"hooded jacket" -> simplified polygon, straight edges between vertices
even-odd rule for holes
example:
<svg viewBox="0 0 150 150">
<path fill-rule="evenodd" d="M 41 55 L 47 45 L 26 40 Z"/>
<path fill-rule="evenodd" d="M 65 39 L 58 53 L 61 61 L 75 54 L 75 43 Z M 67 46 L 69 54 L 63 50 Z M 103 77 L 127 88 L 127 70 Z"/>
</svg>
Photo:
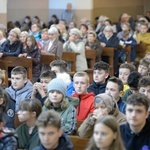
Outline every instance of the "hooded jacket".
<svg viewBox="0 0 150 150">
<path fill-rule="evenodd" d="M 12 99 L 16 101 L 16 104 L 15 109 L 17 113 L 18 111 L 20 102 L 27 98 L 30 98 L 33 90 L 33 86 L 31 82 L 28 80 L 26 84 L 25 83 L 24 87 L 18 90 L 13 89 L 12 85 L 4 90 L 6 90 L 6 91 Z"/>
<path fill-rule="evenodd" d="M 70 140 L 67 136 L 67 135 L 63 133 L 61 137 L 59 139 L 59 143 L 58 146 L 53 150 L 73 150 L 73 146 Z M 47 150 L 41 143 L 40 146 L 37 147 L 32 150 Z"/>
<path fill-rule="evenodd" d="M 146 121 L 146 123 L 142 130 L 139 133 L 135 134 L 137 133 L 133 133 L 133 132 L 130 128 L 129 124 L 128 123 L 124 125 L 120 126 L 121 135 L 126 149 L 129 150 L 150 150 L 150 122 Z"/>
<path fill-rule="evenodd" d="M 77 120 L 82 121 L 86 119 L 88 115 L 88 114 L 92 113 L 94 110 L 94 95 L 92 92 L 88 93 L 87 93 L 83 95 L 79 95 L 76 93 L 71 96 L 74 97 L 79 98 L 79 105 L 77 107 Z"/>
</svg>

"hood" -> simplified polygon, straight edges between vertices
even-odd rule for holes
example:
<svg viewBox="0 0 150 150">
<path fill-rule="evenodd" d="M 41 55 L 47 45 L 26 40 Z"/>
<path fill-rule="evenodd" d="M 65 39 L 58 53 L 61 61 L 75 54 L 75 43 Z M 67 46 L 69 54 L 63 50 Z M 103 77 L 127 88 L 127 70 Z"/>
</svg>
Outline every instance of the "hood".
<svg viewBox="0 0 150 150">
<path fill-rule="evenodd" d="M 69 74 L 65 72 L 63 73 L 61 73 L 57 74 L 57 78 L 61 78 L 66 84 L 68 87 L 71 82 L 71 78 Z"/>
</svg>

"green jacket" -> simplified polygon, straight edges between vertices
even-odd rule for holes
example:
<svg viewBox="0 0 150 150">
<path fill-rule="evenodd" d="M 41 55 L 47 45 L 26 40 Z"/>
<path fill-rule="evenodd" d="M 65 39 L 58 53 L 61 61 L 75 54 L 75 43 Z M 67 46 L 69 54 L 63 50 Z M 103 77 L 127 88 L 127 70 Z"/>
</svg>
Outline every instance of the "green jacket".
<svg viewBox="0 0 150 150">
<path fill-rule="evenodd" d="M 130 89 L 127 89 L 123 96 L 122 95 L 122 100 L 125 101 L 127 100 L 128 96 L 130 96 L 132 93 Z"/>
<path fill-rule="evenodd" d="M 32 150 L 32 149 L 40 144 L 40 141 L 38 135 L 38 129 L 36 125 L 32 132 L 32 134 L 29 134 L 28 126 L 25 124 L 24 124 L 20 126 L 16 129 L 16 133 L 18 136 L 18 147 L 19 149 L 23 149 Z"/>
</svg>

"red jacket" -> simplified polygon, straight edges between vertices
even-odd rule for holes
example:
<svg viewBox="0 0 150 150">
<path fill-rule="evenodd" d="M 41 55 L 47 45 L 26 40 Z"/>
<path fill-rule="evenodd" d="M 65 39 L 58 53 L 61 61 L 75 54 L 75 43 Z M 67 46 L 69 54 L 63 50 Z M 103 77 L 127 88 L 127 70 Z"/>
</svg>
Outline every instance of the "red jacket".
<svg viewBox="0 0 150 150">
<path fill-rule="evenodd" d="M 79 98 L 79 105 L 77 107 L 77 119 L 78 121 L 82 121 L 86 119 L 88 115 L 89 114 L 93 112 L 95 108 L 94 107 L 94 94 L 92 92 L 82 95 L 77 95 L 79 94 L 75 93 L 71 96 L 74 97 Z"/>
</svg>

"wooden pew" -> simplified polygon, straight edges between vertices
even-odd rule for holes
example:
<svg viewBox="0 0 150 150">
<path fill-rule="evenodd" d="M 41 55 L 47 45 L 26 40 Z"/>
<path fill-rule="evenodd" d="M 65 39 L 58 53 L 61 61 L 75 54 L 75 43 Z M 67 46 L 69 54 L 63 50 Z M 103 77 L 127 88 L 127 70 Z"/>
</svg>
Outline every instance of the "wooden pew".
<svg viewBox="0 0 150 150">
<path fill-rule="evenodd" d="M 141 43 L 135 46 L 136 56 L 140 55 L 141 59 L 142 58 L 144 57 L 146 53 L 146 49 L 147 45 L 143 43 Z"/>
<path fill-rule="evenodd" d="M 40 64 L 43 65 L 48 65 L 57 58 L 55 57 L 57 56 L 50 54 L 52 55 L 46 55 L 42 54 L 41 57 L 41 59 Z"/>
<path fill-rule="evenodd" d="M 90 63 L 90 67 L 88 68 L 93 68 L 93 67 L 95 63 L 97 51 L 95 50 L 85 50 L 85 54 L 87 59 L 89 59 Z"/>
<path fill-rule="evenodd" d="M 70 138 L 72 143 L 73 143 L 74 148 L 72 149 L 77 150 L 85 150 L 89 141 L 90 140 L 86 138 L 82 138 L 78 136 L 71 136 L 70 134 L 69 138 Z"/>
<path fill-rule="evenodd" d="M 78 54 L 79 53 L 71 52 L 63 52 L 62 56 L 62 60 L 66 61 L 67 62 L 71 63 L 71 72 L 76 72 L 76 57 Z"/>
<path fill-rule="evenodd" d="M 3 61 L 4 65 L 2 69 L 5 69 L 8 74 L 8 69 L 11 68 L 18 66 L 22 66 L 26 68 L 27 70 L 27 78 L 32 81 L 32 60 L 33 62 L 32 58 L 22 58 L 16 57 L 6 56 L 8 57 L 3 57 L 0 59 L 2 63 Z M 6 86 L 10 85 L 8 84 L 9 80 L 6 84 Z"/>
<path fill-rule="evenodd" d="M 131 46 L 127 46 L 123 49 L 128 53 L 127 58 L 127 62 L 130 63 L 130 59 L 131 51 Z"/>
<path fill-rule="evenodd" d="M 103 47 L 102 50 L 102 58 L 104 56 L 108 57 L 110 68 L 110 75 L 112 75 L 113 77 L 114 73 L 114 53 L 115 49 L 110 47 Z"/>
</svg>

